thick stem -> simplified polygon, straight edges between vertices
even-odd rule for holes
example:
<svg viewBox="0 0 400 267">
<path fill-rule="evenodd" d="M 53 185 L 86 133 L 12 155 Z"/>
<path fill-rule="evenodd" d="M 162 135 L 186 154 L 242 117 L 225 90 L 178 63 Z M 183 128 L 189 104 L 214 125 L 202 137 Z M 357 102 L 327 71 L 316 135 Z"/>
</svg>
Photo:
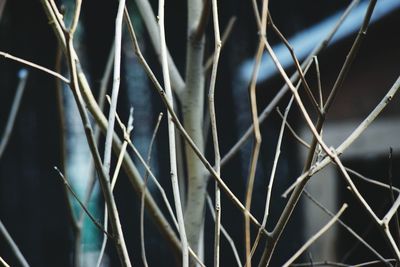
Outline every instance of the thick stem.
<svg viewBox="0 0 400 267">
<path fill-rule="evenodd" d="M 203 67 L 204 49 L 205 37 L 193 36 L 197 29 L 203 7 L 202 1 L 196 0 L 188 0 L 188 33 L 187 50 L 186 73 L 186 87 L 183 93 L 182 106 L 184 126 L 191 138 L 204 155 L 204 139 L 202 131 L 203 127 L 204 99 L 204 71 Z M 185 148 L 188 177 L 188 194 L 187 205 L 185 211 L 185 226 L 187 230 L 187 235 L 190 246 L 197 253 L 201 247 L 202 241 L 200 233 L 203 226 L 203 222 L 206 192 L 207 180 L 205 177 L 205 168 L 201 162 L 190 147 L 186 144 Z"/>
</svg>

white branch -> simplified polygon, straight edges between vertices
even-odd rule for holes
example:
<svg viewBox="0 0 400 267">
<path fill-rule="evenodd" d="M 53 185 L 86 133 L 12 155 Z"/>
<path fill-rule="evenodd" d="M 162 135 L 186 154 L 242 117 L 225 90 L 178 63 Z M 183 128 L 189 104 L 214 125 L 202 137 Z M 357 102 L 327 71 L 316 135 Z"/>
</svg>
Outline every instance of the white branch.
<svg viewBox="0 0 400 267">
<path fill-rule="evenodd" d="M 175 203 L 175 207 L 177 216 L 181 241 L 182 251 L 182 266 L 187 267 L 189 262 L 188 251 L 188 246 L 183 215 L 181 202 L 180 197 L 180 193 L 177 174 L 176 149 L 175 140 L 175 129 L 170 112 L 168 112 L 168 134 L 169 144 L 170 166 L 171 181 Z M 164 0 L 160 0 L 159 3 L 158 13 L 159 15 L 159 30 L 161 45 L 161 62 L 164 81 L 164 85 L 168 101 L 173 108 L 173 99 L 170 81 L 170 77 L 168 67 L 166 42 L 165 38 L 164 17 Z"/>
</svg>

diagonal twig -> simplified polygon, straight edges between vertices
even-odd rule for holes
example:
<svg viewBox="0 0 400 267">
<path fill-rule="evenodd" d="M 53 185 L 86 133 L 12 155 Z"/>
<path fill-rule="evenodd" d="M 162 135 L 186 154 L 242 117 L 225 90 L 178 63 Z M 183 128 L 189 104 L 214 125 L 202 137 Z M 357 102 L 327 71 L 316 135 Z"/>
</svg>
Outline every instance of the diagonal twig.
<svg viewBox="0 0 400 267">
<path fill-rule="evenodd" d="M 4 132 L 1 138 L 0 143 L 0 161 L 8 144 L 11 136 L 11 134 L 15 124 L 16 117 L 18 113 L 23 95 L 26 87 L 26 84 L 28 76 L 28 71 L 22 68 L 19 72 L 18 77 L 19 75 L 19 81 L 15 95 L 7 121 Z"/>
<path fill-rule="evenodd" d="M 0 219 L 0 233 L 2 237 L 3 237 L 10 247 L 15 256 L 19 263 L 22 267 L 29 267 L 29 265 L 19 248 L 9 233 L 4 225 Z M 1 262 L 1 257 L 0 258 L 0 263 L 1 263 L 5 266 L 8 266 L 7 263 L 3 262 Z"/>
<path fill-rule="evenodd" d="M 59 171 L 58 167 L 54 166 L 54 170 L 59 174 L 59 176 L 62 180 L 65 186 L 72 195 L 76 200 L 86 214 L 96 227 L 102 232 L 110 238 L 112 239 L 113 238 L 111 234 L 109 234 L 105 228 L 98 222 L 90 212 L 83 202 L 81 201 L 70 185 L 68 181 L 64 176 L 60 170 Z"/>
<path fill-rule="evenodd" d="M 290 266 L 306 249 L 320 237 L 335 223 L 345 210 L 348 206 L 347 204 L 343 204 L 343 205 L 336 215 L 333 217 L 331 219 L 328 223 L 315 234 L 292 256 L 283 266 L 286 267 Z"/>
</svg>

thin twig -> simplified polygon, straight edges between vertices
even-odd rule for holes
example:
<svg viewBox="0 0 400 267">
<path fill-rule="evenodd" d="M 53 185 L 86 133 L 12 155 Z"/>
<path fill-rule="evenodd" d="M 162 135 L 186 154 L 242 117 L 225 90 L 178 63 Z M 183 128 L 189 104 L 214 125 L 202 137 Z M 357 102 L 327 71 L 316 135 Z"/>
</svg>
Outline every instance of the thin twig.
<svg viewBox="0 0 400 267">
<path fill-rule="evenodd" d="M 115 43 L 113 43 L 109 53 L 106 65 L 101 81 L 100 85 L 99 94 L 97 100 L 100 110 L 103 110 L 109 81 L 110 80 L 114 59 L 115 47 Z M 89 169 L 91 170 L 91 174 L 87 183 L 87 188 L 86 192 L 85 203 L 89 203 L 91 196 L 97 181 L 96 176 L 96 171 L 93 160 L 91 160 Z M 101 246 L 97 261 L 96 266 L 100 266 L 103 255 L 105 251 L 107 240 L 105 235 L 103 238 L 102 246 Z M 94 127 L 94 137 L 97 144 L 99 141 L 101 128 L 96 124 Z M 106 215 L 107 211 L 105 206 L 103 215 L 104 213 L 103 223 L 105 228 L 108 229 L 108 218 Z M 83 215 L 81 212 L 80 218 L 80 222 L 84 221 L 83 220 Z M 125 151 L 126 145 L 124 149 L 124 145 L 123 143 L 120 149 Z"/>
<path fill-rule="evenodd" d="M 134 30 L 131 23 L 129 23 L 129 30 L 132 41 L 135 51 L 140 63 L 143 65 L 145 71 L 149 78 L 152 82 L 155 88 L 161 97 L 161 99 L 166 107 L 173 118 L 175 125 L 180 133 L 203 164 L 210 173 L 212 177 L 218 181 L 220 188 L 224 190 L 224 191 L 232 202 L 245 214 L 246 210 L 244 206 L 241 202 L 229 188 L 221 177 L 217 174 L 212 166 L 203 155 L 200 150 L 186 131 L 178 118 L 166 96 L 166 94 L 164 90 L 161 86 L 142 54 L 139 47 Z M 249 212 L 251 221 L 259 228 L 260 224 L 254 216 Z M 268 232 L 264 230 L 263 233 L 268 236 Z"/>
<path fill-rule="evenodd" d="M 337 214 L 322 228 L 315 234 L 298 250 L 298 251 L 282 266 L 287 267 L 293 263 L 306 249 L 320 237 L 335 223 L 348 206 L 347 204 L 343 204 L 343 205 Z"/>
<path fill-rule="evenodd" d="M 303 62 L 301 66 L 304 69 L 309 67 L 311 63 L 313 56 L 317 55 L 328 46 L 328 44 L 349 14 L 352 9 L 358 4 L 360 0 L 353 0 L 340 17 L 335 25 L 332 29 L 327 35 L 315 48 L 310 54 Z M 221 160 L 221 166 L 225 165 L 240 149 L 247 140 L 252 136 L 253 130 L 254 125 L 251 125 L 246 131 L 240 139 L 233 145 Z M 263 110 L 259 116 L 259 121 L 260 123 L 264 122 L 280 101 L 286 94 L 289 90 L 289 87 L 286 83 L 279 91 L 271 101 Z M 291 76 L 290 80 L 294 82 L 298 80 L 300 75 L 296 72 Z"/>
<path fill-rule="evenodd" d="M 350 135 L 335 151 L 336 158 L 346 150 L 377 117 L 391 101 L 395 95 L 400 89 L 400 75 L 387 93 L 379 103 L 374 109 L 363 121 Z M 309 170 L 299 177 L 297 179 L 294 185 L 295 191 L 290 198 L 295 194 L 297 189 L 306 181 L 307 177 L 310 177 L 319 171 L 331 162 L 333 161 L 332 156 L 327 156 L 323 159 L 312 166 Z M 383 220 L 379 220 L 379 218 L 377 222 L 375 218 L 374 222 L 380 224 L 378 225 L 384 229 L 388 228 L 387 227 Z M 393 242 L 389 242 L 394 253 L 397 255 L 398 250 L 397 247 Z M 389 236 L 386 232 L 384 236 L 390 239 L 390 234 Z M 369 210 L 369 214 L 371 214 L 371 210 Z M 347 172 L 341 171 L 345 174 Z M 348 177 L 345 178 L 349 181 Z"/>
<path fill-rule="evenodd" d="M 145 206 L 144 204 L 145 194 L 147 183 L 147 182 L 149 175 L 148 171 L 146 170 L 144 177 L 143 187 L 141 196 L 140 213 L 140 224 L 141 246 L 141 253 L 142 259 L 144 266 L 148 266 L 146 255 L 145 241 L 144 234 L 144 210 Z M 150 167 L 151 155 L 153 146 L 163 115 L 163 113 L 160 113 L 157 120 L 151 139 L 149 145 L 147 155 L 147 165 L 149 165 Z"/>
<path fill-rule="evenodd" d="M 12 55 L 4 52 L 0 51 L 0 56 L 2 56 L 7 59 L 8 59 L 21 63 L 25 65 L 44 72 L 49 74 L 57 78 L 62 80 L 63 82 L 67 83 L 71 82 L 69 80 L 60 74 L 47 68 L 34 63 Z"/>
<path fill-rule="evenodd" d="M 389 230 L 388 224 L 394 213 L 400 205 L 399 197 L 393 205 L 391 209 L 390 209 L 382 220 L 379 219 L 367 202 L 360 193 L 357 188 L 352 181 L 344 167 L 341 162 L 335 150 L 331 148 L 331 153 L 327 153 L 337 164 L 340 170 L 351 189 L 352 193 L 368 213 L 373 220 L 381 229 L 385 233 L 385 237 L 389 243 L 392 251 L 398 260 L 400 260 L 400 251 L 395 242 Z"/>
<path fill-rule="evenodd" d="M 100 183 L 108 208 L 108 214 L 112 220 L 110 220 L 112 227 L 115 244 L 121 263 L 125 267 L 130 267 L 131 265 L 125 242 L 122 231 L 116 203 L 109 184 L 109 177 L 103 168 L 103 166 L 96 145 L 92 128 L 90 124 L 89 116 L 84 105 L 83 99 L 79 88 L 77 66 L 77 59 L 74 52 L 72 36 L 67 32 L 65 32 L 65 36 L 67 43 L 67 52 L 68 64 L 72 80 L 70 84 L 75 100 L 77 104 L 80 116 L 85 129 L 85 132 L 91 153 L 95 161 L 96 168 L 99 175 Z"/>
<path fill-rule="evenodd" d="M 21 266 L 25 267 L 29 267 L 29 265 L 26 260 L 22 253 L 13 239 L 0 219 L 0 232 L 1 236 L 5 239 L 6 243 L 8 244 L 16 258 Z M 4 261 L 4 266 L 8 266 Z M 1 257 L 0 259 L 1 261 Z"/>
<path fill-rule="evenodd" d="M 286 119 L 285 124 L 289 131 L 296 140 L 305 147 L 309 149 L 310 149 L 310 145 L 306 142 L 298 135 L 290 124 L 289 123 Z M 279 107 L 276 109 L 278 114 L 281 118 L 283 120 L 284 120 L 284 116 L 281 112 L 279 108 Z"/>
<path fill-rule="evenodd" d="M 140 154 L 136 147 L 135 147 L 130 139 L 127 140 L 129 145 L 132 149 L 134 153 L 139 159 L 139 160 L 143 165 L 144 166 L 146 171 L 150 176 L 158 189 L 168 210 L 172 220 L 177 230 L 179 227 L 178 223 L 171 206 L 169 202 L 166 194 L 165 191 L 158 181 L 157 179 L 152 172 L 150 168 L 143 158 Z M 201 261 L 201 260 L 196 254 L 190 246 L 188 247 L 190 255 L 201 265 L 199 266 L 204 266 L 204 265 Z M 146 193 L 147 191 L 148 190 L 143 191 Z"/>
<path fill-rule="evenodd" d="M 172 249 L 174 253 L 178 254 L 180 250 L 179 241 L 169 222 L 168 222 L 150 193 L 151 192 L 146 192 L 146 202 L 149 212 L 157 227 L 169 243 L 168 247 Z M 107 128 L 107 120 L 98 105 L 93 95 L 85 75 L 79 65 L 77 61 L 78 82 L 79 82 L 81 96 L 86 106 L 101 129 L 104 134 Z M 51 6 L 52 0 L 42 0 L 41 2 L 56 36 L 67 55 L 69 50 L 75 60 L 79 61 L 75 51 L 71 45 L 68 49 L 63 29 L 65 29 L 64 22 L 58 18 L 60 15 L 56 7 Z M 143 182 L 139 172 L 130 157 L 125 153 L 124 162 L 124 167 L 130 182 L 135 191 L 139 193 L 141 192 L 142 184 Z M 115 152 L 119 153 L 122 143 L 116 134 L 114 134 L 113 143 L 113 147 L 115 147 Z M 95 141 L 93 141 L 93 148 L 95 148 Z M 97 161 L 101 164 L 101 160 Z M 89 132 L 90 128 L 86 131 Z M 96 159 L 95 163 L 98 164 Z"/>
<path fill-rule="evenodd" d="M 145 169 L 145 171 L 149 174 L 162 196 L 164 202 L 167 208 L 173 222 L 176 227 L 176 229 L 179 229 L 178 223 L 173 211 L 173 210 L 169 202 L 166 194 L 165 191 L 158 181 L 157 179 L 151 170 L 149 166 L 140 154 L 136 147 L 135 147 L 130 139 L 127 139 L 128 143 L 135 155 L 143 165 Z"/>
<path fill-rule="evenodd" d="M 120 0 L 118 6 L 117 13 L 115 21 L 115 29 L 114 50 L 115 48 L 114 57 L 113 81 L 111 101 L 108 118 L 108 124 L 106 132 L 106 138 L 104 148 L 104 154 L 103 165 L 106 173 L 111 175 L 110 169 L 111 161 L 112 141 L 114 133 L 115 116 L 116 112 L 121 76 L 120 77 L 121 59 L 121 51 L 122 29 L 122 23 L 125 6 L 125 0 Z M 98 265 L 101 261 L 104 253 L 106 240 L 104 236 L 101 252 L 98 258 Z M 104 220 L 106 226 L 107 223 L 107 207 L 105 207 Z M 124 141 L 121 151 L 125 150 L 127 145 Z M 109 184 L 112 181 L 108 181 Z M 112 192 L 112 185 L 111 190 Z"/>
<path fill-rule="evenodd" d="M 269 181 L 267 188 L 267 193 L 264 214 L 262 224 L 262 228 L 260 228 L 257 234 L 255 241 L 251 250 L 251 255 L 253 255 L 257 248 L 259 241 L 261 237 L 261 230 L 265 228 L 266 226 L 269 214 L 269 210 L 270 206 L 273 183 L 274 182 L 276 170 L 281 151 L 282 139 L 283 139 L 284 131 L 287 120 L 288 114 L 292 105 L 293 101 L 293 97 L 292 96 L 285 110 L 285 114 L 284 114 L 279 134 L 278 139 L 276 146 L 276 149 L 273 164 Z"/>
<path fill-rule="evenodd" d="M 125 140 L 129 145 L 132 149 L 134 153 L 139 159 L 139 160 L 143 165 L 144 166 L 147 173 L 152 179 L 156 186 L 159 190 L 165 203 L 176 228 L 177 229 L 179 229 L 178 223 L 175 217 L 171 206 L 169 202 L 166 194 L 164 189 L 163 188 L 159 183 L 157 179 L 152 172 L 150 168 L 131 141 L 129 136 L 127 133 L 127 129 L 123 124 L 119 118 L 118 113 L 116 113 L 116 118 L 124 134 L 125 138 Z M 193 258 L 201 265 L 199 266 L 204 266 L 200 259 L 190 247 L 189 248 L 189 252 Z M 144 193 L 148 192 L 145 189 Z"/>
<path fill-rule="evenodd" d="M 319 98 L 319 103 L 320 107 L 323 107 L 323 101 L 322 84 L 321 79 L 320 68 L 318 58 L 319 57 L 315 56 L 313 57 L 313 61 L 315 65 L 317 81 L 317 85 Z"/>
<path fill-rule="evenodd" d="M 112 139 L 114 131 L 114 126 L 117 103 L 121 77 L 120 78 L 121 56 L 121 50 L 122 28 L 122 22 L 125 5 L 125 0 L 120 0 L 119 2 L 118 9 L 115 26 L 115 42 L 114 65 L 113 84 L 112 91 L 111 102 L 108 119 L 108 127 L 106 133 L 105 149 L 104 156 L 104 160 L 103 164 L 106 172 L 110 173 L 111 154 L 112 146 Z"/>
<path fill-rule="evenodd" d="M 160 62 L 161 62 L 161 45 L 158 26 L 157 25 L 156 17 L 150 4 L 148 0 L 134 0 L 140 13 L 142 19 L 149 35 L 151 42 Z M 185 83 L 173 59 L 167 50 L 167 54 L 168 68 L 170 73 L 171 81 L 171 85 L 173 89 L 177 96 L 180 96 L 183 91 L 185 87 Z M 130 19 L 126 9 L 125 20 Z"/>
<path fill-rule="evenodd" d="M 376 4 L 377 0 L 370 0 L 363 22 L 356 37 L 343 65 L 337 78 L 325 103 L 324 108 L 326 111 L 331 106 L 336 95 L 338 91 L 342 85 L 353 62 L 359 50 L 362 43 L 365 38 L 371 17 Z"/>
<path fill-rule="evenodd" d="M 322 106 L 320 108 L 316 100 L 308 83 L 305 78 L 305 74 L 304 74 L 293 48 L 289 43 L 285 37 L 280 31 L 274 23 L 270 14 L 268 14 L 269 24 L 270 24 L 272 28 L 287 48 L 288 49 L 300 78 L 300 79 L 307 94 L 311 101 L 311 102 L 318 113 L 320 113 Z"/>
<path fill-rule="evenodd" d="M 293 95 L 300 109 L 301 113 L 312 133 L 314 137 L 310 152 L 307 161 L 305 170 L 309 169 L 307 165 L 311 165 L 312 158 L 317 142 L 328 156 L 336 162 L 340 167 L 341 163 L 335 152 L 328 148 L 321 138 L 320 133 L 323 124 L 325 112 L 329 109 L 331 102 L 325 104 L 317 123 L 317 127 L 315 127 L 309 115 L 306 110 L 302 101 L 299 95 L 277 58 L 274 52 L 265 37 L 264 42 L 267 50 L 280 74 L 287 84 Z M 305 176 L 301 183 L 297 187 L 295 192 L 289 200 L 272 234 L 274 236 L 271 242 L 268 243 L 265 249 L 261 260 L 260 265 L 268 264 L 274 250 L 277 242 L 294 208 L 295 207 L 305 185 L 310 177 L 311 176 Z M 375 214 L 352 183 L 351 179 L 348 176 L 344 168 L 340 168 L 343 172 L 346 178 L 346 180 L 352 188 L 356 197 L 376 222 L 379 223 Z M 376 1 L 375 0 L 371 0 L 368 10 L 365 16 L 367 22 L 369 21 L 368 18 L 371 14 L 374 6 Z M 332 93 L 328 99 L 331 101 L 333 100 Z M 396 248 L 392 247 L 394 252 L 398 255 Z M 349 53 L 353 53 L 353 48 Z M 364 24 L 360 27 L 363 28 Z M 358 39 L 357 37 L 355 43 Z"/>
<path fill-rule="evenodd" d="M 231 34 L 237 18 L 235 16 L 231 18 L 230 19 L 222 35 L 221 40 L 221 51 Z M 206 72 L 211 68 L 213 64 L 215 50 L 214 53 L 209 57 L 204 65 L 204 71 Z"/>
<path fill-rule="evenodd" d="M 361 243 L 369 250 L 379 258 L 381 262 L 386 263 L 386 259 L 377 251 L 369 244 L 359 235 L 350 227 L 346 224 L 340 219 L 337 219 L 338 223 L 345 229 Z M 306 190 L 304 190 L 304 193 L 306 197 L 310 200 L 324 212 L 330 216 L 330 217 L 334 217 L 334 214 L 328 210 L 325 206 L 317 200 Z"/>
<path fill-rule="evenodd" d="M 112 239 L 113 238 L 111 234 L 109 234 L 105 228 L 97 221 L 84 204 L 79 198 L 70 185 L 68 181 L 64 176 L 60 170 L 59 171 L 58 167 L 54 166 L 54 168 L 57 172 L 62 180 L 65 186 L 78 203 L 89 218 L 99 230 Z"/>
<path fill-rule="evenodd" d="M 123 129 L 124 133 L 124 141 L 121 147 L 120 153 L 119 153 L 116 166 L 114 172 L 113 176 L 110 182 L 111 190 L 113 192 L 117 179 L 126 150 L 130 134 L 133 128 L 133 108 L 131 108 L 130 111 L 130 115 L 129 115 L 127 127 L 124 126 L 120 120 L 117 113 L 115 115 L 116 119 Z M 96 266 L 99 267 L 100 265 L 105 252 L 107 241 L 107 236 L 104 236 L 98 257 Z M 106 216 L 107 212 L 107 206 L 104 206 L 104 218 L 103 222 L 105 229 L 108 229 L 108 216 Z M 110 105 L 111 101 L 110 97 L 107 94 L 106 96 L 107 99 Z"/>
<path fill-rule="evenodd" d="M 221 45 L 218 11 L 217 0 L 212 0 L 212 13 L 214 30 L 215 48 L 210 84 L 208 97 L 209 101 L 209 110 L 214 152 L 215 168 L 216 173 L 220 176 L 220 163 L 221 159 L 219 147 L 218 135 L 216 117 L 215 104 L 214 100 L 215 92 L 215 86 L 216 82 L 219 59 L 221 49 Z M 215 216 L 214 239 L 214 267 L 218 267 L 220 259 L 220 242 L 221 220 L 222 207 L 221 206 L 220 190 L 217 182 L 215 182 Z"/>
<path fill-rule="evenodd" d="M 28 78 L 28 71 L 24 69 L 21 69 L 18 74 L 19 81 L 11 108 L 7 121 L 4 132 L 1 138 L 0 143 L 0 161 L 8 144 L 11 136 L 12 131 L 14 127 L 16 119 L 20 106 L 23 95 L 26 87 L 26 83 Z"/>
<path fill-rule="evenodd" d="M 179 187 L 177 173 L 176 151 L 175 140 L 175 128 L 172 119 L 171 113 L 168 111 L 168 135 L 169 145 L 170 167 L 170 173 L 174 199 L 176 213 L 179 227 L 179 231 L 182 249 L 182 267 L 188 267 L 189 263 L 188 241 L 187 241 L 184 218 L 183 217 L 182 207 L 179 192 L 180 192 Z M 158 8 L 158 16 L 159 30 L 161 45 L 161 61 L 164 83 L 167 98 L 171 105 L 173 110 L 173 99 L 170 81 L 170 76 L 168 68 L 166 42 L 165 38 L 164 17 L 164 0 L 160 0 Z"/>
<path fill-rule="evenodd" d="M 106 98 L 109 81 L 111 76 L 111 72 L 113 68 L 115 49 L 115 42 L 114 42 L 111 47 L 109 53 L 107 61 L 102 78 L 100 83 L 99 94 L 97 98 L 98 104 L 101 109 L 103 109 Z"/>
<path fill-rule="evenodd" d="M 225 228 L 221 223 L 221 231 L 223 235 L 227 240 L 231 247 L 236 261 L 238 266 L 239 267 L 241 267 L 242 266 L 238 252 L 234 241 Z M 207 196 L 207 201 L 208 207 L 213 218 L 215 221 L 215 212 L 214 210 L 212 201 L 210 196 L 208 194 Z"/>
<path fill-rule="evenodd" d="M 130 139 L 131 132 L 133 129 L 133 108 L 130 109 L 130 114 L 128 120 L 127 127 L 125 127 L 117 116 L 116 117 L 118 121 L 118 123 L 122 126 L 124 126 L 124 141 L 122 147 L 122 148 L 118 157 L 117 162 L 112 179 L 111 180 L 111 188 L 112 190 L 115 186 L 117 179 L 122 163 L 125 152 L 128 144 L 128 140 Z"/>
<path fill-rule="evenodd" d="M 58 115 L 59 126 L 60 132 L 60 148 L 61 154 L 60 152 L 61 172 L 65 173 L 66 166 L 67 150 L 65 142 L 65 133 L 66 129 L 65 122 L 65 114 L 64 107 L 63 94 L 61 80 L 57 79 L 56 81 L 56 92 Z M 68 211 L 68 215 L 72 225 L 72 229 L 75 235 L 75 242 L 80 231 L 80 224 L 76 218 L 73 209 L 72 204 L 69 198 L 68 193 L 68 189 L 64 185 L 64 193 L 65 201 Z M 55 68 L 57 72 L 61 72 L 62 54 L 61 47 L 57 47 L 56 59 Z"/>
<path fill-rule="evenodd" d="M 390 189 L 390 196 L 392 204 L 392 206 L 395 202 L 394 194 L 393 179 L 393 151 L 392 147 L 390 147 L 389 156 L 388 178 Z M 399 216 L 397 211 L 397 209 L 395 213 L 394 228 L 397 246 L 399 246 L 400 244 L 400 229 Z"/>
<path fill-rule="evenodd" d="M 347 171 L 363 181 L 386 189 L 392 190 L 398 193 L 400 193 L 400 189 L 396 187 L 378 181 L 374 179 L 369 178 L 356 171 L 346 167 L 346 169 Z"/>
<path fill-rule="evenodd" d="M 113 43 L 112 47 L 111 47 L 106 65 L 100 84 L 99 94 L 97 100 L 100 110 L 103 110 L 109 81 L 111 76 L 111 73 L 113 65 L 115 49 L 115 44 Z M 91 170 L 91 174 L 87 183 L 86 190 L 85 201 L 86 205 L 90 200 L 94 187 L 97 181 L 96 176 L 95 168 L 93 160 L 91 158 L 89 170 Z M 98 125 L 94 125 L 94 136 L 97 144 L 99 142 L 100 134 L 101 130 Z M 80 215 L 80 221 L 82 221 L 82 212 Z"/>
<path fill-rule="evenodd" d="M 259 30 L 260 37 L 259 39 L 259 43 L 255 58 L 255 62 L 253 69 L 252 77 L 249 88 L 249 92 L 251 112 L 253 127 L 254 125 L 253 132 L 254 136 L 253 147 L 251 155 L 250 163 L 249 172 L 247 180 L 247 187 L 245 195 L 245 204 L 246 210 L 251 211 L 251 204 L 256 170 L 262 139 L 260 130 L 259 125 L 257 104 L 256 91 L 256 86 L 258 74 L 264 49 L 263 39 L 266 35 L 267 24 L 268 6 L 269 0 L 264 0 L 262 7 L 262 13 L 261 24 Z M 245 213 L 245 244 L 246 266 L 251 267 L 251 244 L 250 221 L 248 213 Z"/>
</svg>

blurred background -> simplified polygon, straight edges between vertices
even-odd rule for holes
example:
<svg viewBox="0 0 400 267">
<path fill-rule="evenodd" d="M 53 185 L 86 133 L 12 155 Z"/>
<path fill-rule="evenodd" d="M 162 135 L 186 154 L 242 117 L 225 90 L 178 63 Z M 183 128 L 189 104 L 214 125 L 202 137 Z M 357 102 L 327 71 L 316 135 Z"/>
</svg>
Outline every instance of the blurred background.
<svg viewBox="0 0 400 267">
<path fill-rule="evenodd" d="M 66 197 L 64 186 L 53 166 L 63 169 L 78 196 L 84 198 L 92 175 L 90 156 L 80 119 L 68 87 L 61 84 L 47 74 L 28 67 L 29 72 L 21 104 L 10 140 L 0 159 L 0 219 L 31 266 L 77 266 L 74 260 L 76 240 L 69 213 L 69 202 L 76 217 L 81 213 L 80 207 L 72 197 Z M 400 49 L 400 2 L 396 0 L 378 0 L 368 33 L 353 65 L 328 115 L 323 137 L 329 145 L 338 146 L 378 103 L 399 75 Z M 247 91 L 258 42 L 257 28 L 250 1 L 220 0 L 219 5 L 221 30 L 225 28 L 233 16 L 236 20 L 231 35 L 222 50 L 215 97 L 219 127 L 221 154 L 225 155 L 252 123 Z M 40 1 L 0 0 L 0 50 L 55 70 L 58 50 L 56 39 Z M 341 158 L 346 166 L 375 180 L 399 186 L 400 106 L 396 97 L 379 118 Z M 289 41 L 301 61 L 326 37 L 350 1 L 281 0 L 269 2 L 270 11 L 275 24 Z M 146 155 L 152 132 L 160 112 L 166 113 L 161 101 L 136 59 L 126 31 L 123 37 L 122 77 L 118 111 L 123 121 L 127 121 L 130 106 L 134 107 L 134 125 L 132 140 L 142 155 Z M 95 96 L 99 94 L 113 40 L 117 1 L 83 1 L 81 17 L 75 45 Z M 384 256 L 390 258 L 390 251 L 379 231 L 351 195 L 339 173 L 331 166 L 312 178 L 307 190 L 334 214 L 345 201 L 351 206 L 341 218 Z M 328 47 L 318 56 L 321 74 L 322 93 L 325 98 L 331 89 L 362 22 L 368 1 L 359 1 Z M 304 196 L 290 219 L 270 266 L 278 266 L 287 260 L 310 236 L 321 228 L 331 218 Z M 351 263 L 373 260 L 374 256 L 343 228 L 335 226 L 303 255 L 302 260 L 307 262 L 324 260 Z M 284 137 L 272 198 L 271 217 L 267 229 L 272 230 L 287 200 L 280 196 L 301 173 L 308 151 L 287 131 Z M 252 211 L 257 218 L 262 218 L 268 181 L 282 119 L 274 110 L 261 128 L 263 137 L 262 150 L 257 172 Z M 115 192 L 129 252 L 137 266 L 141 266 L 139 223 L 139 199 L 122 171 Z M 166 1 L 166 31 L 168 47 L 180 71 L 185 72 L 186 22 L 186 4 L 181 1 Z M 20 79 L 18 75 L 24 66 L 1 56 L 0 61 L 0 135 L 2 137 Z M 222 176 L 235 194 L 243 201 L 252 141 L 248 141 L 241 151 L 222 168 Z M 175 266 L 176 262 L 171 250 L 149 217 L 145 217 L 146 245 L 149 264 L 153 266 Z M 265 108 L 284 84 L 269 56 L 265 55 L 262 60 L 257 90 L 259 111 Z M 171 199 L 166 126 L 164 119 L 154 146 L 151 167 Z M 103 235 L 86 217 L 79 247 L 82 252 L 81 266 L 95 266 Z M 223 212 L 222 223 L 235 241 L 242 263 L 244 258 L 243 231 L 243 216 L 222 193 Z M 127 2 L 140 43 L 146 58 L 158 77 L 162 78 L 159 64 L 134 2 Z M 379 215 L 383 215 L 391 203 L 390 191 L 356 179 L 356 184 Z M 294 66 L 278 36 L 269 30 L 268 37 L 278 57 L 289 74 L 296 72 Z M 293 106 L 288 120 L 299 136 L 310 143 L 311 137 L 297 108 Z M 104 203 L 96 185 L 88 206 L 98 221 L 102 221 Z M 236 262 L 228 242 L 222 237 L 221 266 L 234 266 Z M 19 266 L 5 239 L 0 236 L 0 256 L 12 266 Z M 120 266 L 113 246 L 108 242 L 103 266 Z M 74 0 L 56 1 L 64 9 L 67 22 L 73 9 Z M 212 26 L 209 22 L 206 55 L 211 55 L 214 46 Z M 212 246 L 205 246 L 205 264 L 212 265 Z M 205 233 L 213 231 L 213 220 L 207 209 Z M 312 88 L 317 88 L 316 72 L 312 69 L 307 76 Z M 211 136 L 207 143 L 207 158 L 213 162 Z M 161 196 L 150 182 L 149 187 L 157 201 L 161 202 Z M 286 108 L 289 97 L 284 97 L 279 106 L 282 111 Z M 61 72 L 68 77 L 65 61 L 61 66 Z M 144 170 L 137 158 L 133 156 L 142 175 Z M 210 233 L 205 240 L 206 245 L 214 241 Z M 254 257 L 258 259 L 261 253 L 262 244 Z M 393 151 L 391 161 L 388 154 L 391 147 Z M 60 113 L 60 98 L 64 111 Z M 100 138 L 100 152 L 104 140 Z M 210 193 L 214 189 L 210 182 Z"/>
</svg>

